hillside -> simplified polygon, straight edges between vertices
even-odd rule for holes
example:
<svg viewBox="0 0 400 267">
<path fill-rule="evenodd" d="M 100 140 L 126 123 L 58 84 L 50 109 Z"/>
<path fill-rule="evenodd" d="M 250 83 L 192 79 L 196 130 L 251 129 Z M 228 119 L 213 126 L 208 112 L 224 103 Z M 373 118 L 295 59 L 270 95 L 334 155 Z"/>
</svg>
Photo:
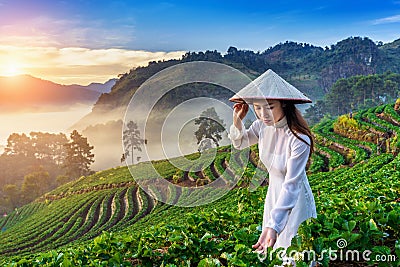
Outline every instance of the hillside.
<svg viewBox="0 0 400 267">
<path fill-rule="evenodd" d="M 254 79 L 270 67 L 286 80 L 298 88 L 313 100 L 313 105 L 307 104 L 298 106 L 311 126 L 316 123 L 328 113 L 333 116 L 353 110 L 389 103 L 394 100 L 391 95 L 400 90 L 400 84 L 392 77 L 381 78 L 389 71 L 393 73 L 400 72 L 400 68 L 395 63 L 400 54 L 396 52 L 398 40 L 387 44 L 376 43 L 368 38 L 350 37 L 335 44 L 330 47 L 321 48 L 309 44 L 290 42 L 280 43 L 262 52 L 257 52 L 230 47 L 224 55 L 217 51 L 193 52 L 188 52 L 179 60 L 173 60 L 154 62 L 149 62 L 148 66 L 135 68 L 124 74 L 120 74 L 116 83 L 111 92 L 102 94 L 93 107 L 92 111 L 71 126 L 69 130 L 76 129 L 83 132 L 87 132 L 88 139 L 95 148 L 108 147 L 96 152 L 96 170 L 118 166 L 121 155 L 124 151 L 121 145 L 121 127 L 108 128 L 107 126 L 123 120 L 127 106 L 132 97 L 140 86 L 153 75 L 178 64 L 196 61 L 210 61 L 229 65 L 247 75 L 250 79 Z M 151 128 L 155 125 L 162 125 L 166 116 L 174 108 L 190 99 L 205 97 L 219 101 L 229 106 L 233 105 L 227 100 L 233 95 L 232 91 L 220 86 L 204 83 L 188 83 L 166 93 L 151 110 L 154 116 L 154 125 L 149 125 L 149 134 L 159 132 L 159 128 Z M 348 79 L 349 87 L 355 87 L 350 92 L 356 92 L 352 95 L 341 89 L 335 84 L 342 79 Z M 379 76 L 378 80 L 383 80 L 382 90 L 378 91 L 369 88 L 376 86 L 369 81 L 378 79 L 369 75 Z M 144 103 L 151 103 L 158 92 L 147 92 Z M 156 146 L 159 142 L 156 136 L 148 136 L 149 141 Z M 353 77 L 368 77 L 356 86 L 358 80 Z M 325 97 L 335 95 L 333 100 Z M 139 115 L 132 120 L 141 120 Z M 96 132 L 88 130 L 96 127 Z M 107 136 L 116 138 L 105 140 Z M 363 87 L 368 84 L 368 90 Z M 336 103 L 341 103 L 338 109 Z M 175 77 L 180 77 L 178 72 Z"/>
<path fill-rule="evenodd" d="M 219 148 L 211 164 L 200 162 L 202 171 L 195 171 L 197 167 L 190 162 L 198 158 L 199 154 L 188 155 L 181 171 L 166 160 L 136 164 L 130 170 L 138 178 L 147 178 L 153 165 L 160 176 L 180 186 L 175 190 L 167 190 L 163 196 L 165 201 L 175 205 L 168 205 L 156 200 L 157 190 L 152 186 L 147 187 L 148 194 L 138 187 L 126 167 L 109 169 L 67 184 L 0 219 L 0 256 L 0 263 L 7 264 L 13 262 L 20 266 L 58 265 L 69 266 L 161 266 L 272 266 L 279 263 L 275 254 L 261 263 L 257 255 L 251 251 L 251 246 L 258 237 L 264 199 L 268 183 L 262 180 L 266 173 L 258 161 L 257 149 L 237 151 L 228 146 Z M 371 250 L 369 257 L 372 261 L 361 259 L 350 266 L 364 266 L 375 263 L 377 254 L 387 259 L 378 266 L 398 266 L 400 257 L 400 234 L 398 226 L 400 219 L 400 139 L 398 139 L 400 119 L 392 104 L 379 106 L 357 112 L 352 119 L 344 115 L 335 120 L 325 120 L 312 128 L 316 142 L 316 152 L 313 156 L 308 172 L 309 181 L 315 197 L 318 216 L 301 226 L 298 237 L 292 241 L 292 249 L 300 251 L 313 249 L 324 266 L 342 266 L 348 263 L 344 258 L 333 260 L 325 253 L 328 249 L 345 249 L 362 251 Z M 219 200 L 204 206 L 195 206 L 203 197 L 214 192 L 205 190 L 191 195 L 191 188 L 214 181 L 219 177 L 225 182 L 238 176 L 242 177 L 237 187 Z M 188 208 L 176 206 L 182 198 L 194 207 Z M 247 162 L 245 169 L 239 167 Z"/>
<path fill-rule="evenodd" d="M 127 105 L 141 84 L 155 74 L 169 67 L 182 63 L 197 61 L 213 61 L 231 66 L 245 74 L 253 80 L 270 67 L 286 80 L 298 88 L 313 100 L 313 106 L 308 104 L 299 106 L 302 113 L 307 115 L 306 119 L 312 125 L 318 122 L 324 115 L 329 114 L 333 116 L 353 110 L 389 103 L 393 99 L 387 96 L 400 90 L 400 84 L 390 77 L 381 78 L 388 70 L 395 74 L 400 72 L 399 66 L 396 62 L 400 57 L 400 53 L 396 53 L 398 40 L 387 44 L 376 43 L 367 38 L 352 37 L 341 41 L 330 47 L 321 48 L 309 44 L 290 42 L 281 43 L 262 52 L 257 52 L 230 47 L 225 55 L 217 51 L 189 52 L 182 56 L 182 60 L 174 60 L 154 62 L 149 62 L 148 66 L 135 68 L 124 74 L 119 75 L 119 79 L 109 93 L 105 93 L 100 96 L 90 113 L 72 125 L 69 129 L 90 132 L 87 136 L 90 143 L 97 147 L 101 147 L 105 145 L 103 136 L 121 136 L 121 127 L 116 127 L 112 129 L 106 125 L 119 121 L 123 121 Z M 164 95 L 157 103 L 152 110 L 152 115 L 157 118 L 156 125 L 162 125 L 164 117 L 174 108 L 188 100 L 200 97 L 206 97 L 220 101 L 228 106 L 233 105 L 227 100 L 234 94 L 226 88 L 207 83 L 190 83 L 178 87 Z M 124 152 L 121 146 L 121 137 L 107 141 L 106 146 L 112 153 L 104 153 L 100 151 L 96 154 L 99 160 L 96 164 L 97 169 L 103 169 L 119 165 L 119 159 Z M 358 85 L 354 84 L 348 85 L 354 88 L 354 95 L 350 95 L 344 90 L 337 90 L 336 83 L 344 79 L 348 79 L 348 83 L 357 82 L 353 77 L 365 77 L 369 77 Z M 368 75 L 376 75 L 385 82 L 381 91 L 365 90 L 364 84 L 374 87 L 370 80 L 377 79 Z M 149 91 L 146 95 L 151 103 L 152 97 L 158 93 Z M 336 95 L 336 99 L 325 99 L 330 95 Z M 156 144 L 158 140 L 154 138 L 149 142 Z M 96 127 L 96 132 L 85 130 Z M 149 133 L 158 131 L 158 129 L 150 129 Z M 340 102 L 340 110 L 336 106 L 336 102 Z M 373 92 L 371 98 L 367 91 Z"/>
<path fill-rule="evenodd" d="M 102 94 L 97 101 L 91 113 L 73 126 L 81 130 L 91 125 L 106 123 L 109 120 L 120 120 L 123 116 L 125 108 L 132 96 L 142 83 L 156 73 L 171 66 L 181 63 L 193 61 L 211 61 L 226 64 L 239 70 L 253 79 L 268 69 L 272 69 L 286 80 L 297 87 L 314 101 L 321 99 L 330 89 L 333 84 L 340 78 L 346 78 L 357 75 L 366 75 L 390 71 L 400 73 L 400 55 L 398 45 L 399 40 L 384 45 L 379 43 L 377 44 L 369 38 L 350 37 L 331 46 L 323 48 L 303 43 L 287 42 L 278 44 L 262 52 L 257 52 L 246 50 L 240 50 L 234 47 L 230 47 L 224 56 L 219 51 L 189 52 L 182 56 L 182 60 L 172 60 L 160 62 L 150 62 L 148 66 L 135 68 L 126 73 L 121 75 L 110 93 Z M 231 96 L 233 92 L 222 92 L 222 88 L 210 90 L 208 86 L 194 87 L 188 84 L 176 91 L 173 97 L 161 103 L 161 107 L 169 109 L 184 101 L 182 97 L 203 95 L 207 91 L 211 91 L 207 96 L 223 101 Z"/>
<path fill-rule="evenodd" d="M 0 77 L 0 112 L 32 111 L 39 110 L 39 111 L 54 110 L 60 110 L 60 106 L 68 106 L 76 104 L 93 104 L 103 92 L 109 92 L 111 88 L 114 84 L 116 80 L 110 80 L 104 84 L 94 83 L 87 86 L 75 85 L 62 85 L 49 81 L 44 80 L 27 75 L 19 75 L 21 76 L 7 77 Z"/>
<path fill-rule="evenodd" d="M 389 103 L 394 102 L 398 96 L 400 91 L 400 74 L 399 74 L 388 71 L 382 74 L 359 75 L 340 79 L 334 83 L 330 91 L 325 95 L 323 99 L 318 101 L 312 106 L 306 110 L 305 117 L 310 124 L 314 124 L 320 121 L 323 117 L 328 115 L 332 116 L 336 116 L 354 111 Z"/>
</svg>

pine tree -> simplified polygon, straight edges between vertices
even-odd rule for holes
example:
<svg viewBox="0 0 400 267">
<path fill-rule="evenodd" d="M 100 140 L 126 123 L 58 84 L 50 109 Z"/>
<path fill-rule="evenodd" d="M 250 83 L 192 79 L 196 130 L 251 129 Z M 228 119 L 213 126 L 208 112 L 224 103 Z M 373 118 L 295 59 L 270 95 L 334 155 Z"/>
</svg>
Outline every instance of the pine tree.
<svg viewBox="0 0 400 267">
<path fill-rule="evenodd" d="M 67 175 L 72 178 L 76 178 L 82 176 L 90 174 L 90 166 L 94 161 L 94 154 L 91 153 L 91 151 L 94 147 L 89 145 L 87 138 L 78 133 L 75 129 L 70 135 L 71 141 L 65 145 L 66 151 L 65 166 L 67 169 Z"/>
<path fill-rule="evenodd" d="M 123 132 L 123 139 L 125 150 L 125 154 L 123 155 L 124 161 L 127 156 L 131 156 L 131 164 L 133 164 L 133 154 L 134 150 L 138 150 L 140 152 L 142 151 L 141 147 L 142 145 L 147 143 L 147 141 L 141 138 L 137 123 L 134 122 L 130 120 L 126 126 L 127 127 Z"/>
</svg>

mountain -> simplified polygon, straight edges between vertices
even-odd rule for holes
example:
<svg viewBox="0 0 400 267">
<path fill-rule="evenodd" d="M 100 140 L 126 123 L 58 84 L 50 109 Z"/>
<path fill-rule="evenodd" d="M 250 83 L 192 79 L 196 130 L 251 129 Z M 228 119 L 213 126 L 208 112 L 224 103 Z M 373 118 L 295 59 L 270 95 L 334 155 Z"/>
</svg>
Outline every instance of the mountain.
<svg viewBox="0 0 400 267">
<path fill-rule="evenodd" d="M 111 121 L 120 121 L 124 118 L 127 105 L 140 86 L 148 79 L 157 73 L 167 68 L 182 63 L 197 61 L 211 61 L 228 65 L 247 75 L 250 79 L 254 79 L 268 69 L 273 70 L 312 99 L 314 104 L 330 92 L 334 83 L 340 79 L 361 75 L 382 74 L 388 71 L 395 73 L 400 73 L 400 57 L 399 48 L 400 40 L 385 44 L 373 41 L 369 38 L 351 37 L 340 41 L 329 47 L 323 48 L 304 43 L 298 43 L 289 41 L 275 45 L 262 52 L 257 52 L 230 47 L 224 55 L 217 51 L 193 52 L 188 52 L 179 60 L 174 60 L 151 62 L 146 66 L 135 68 L 120 76 L 110 92 L 101 94 L 90 113 L 69 128 L 83 131 L 92 125 L 96 127 L 97 133 L 110 136 L 121 136 L 114 141 L 112 153 L 106 153 L 102 161 L 110 163 L 117 162 L 124 152 L 121 145 L 122 129 L 116 126 L 110 133 L 110 128 L 104 125 Z M 161 142 L 160 137 L 161 128 L 166 117 L 173 109 L 188 100 L 200 97 L 209 97 L 232 107 L 228 100 L 233 95 L 230 90 L 213 84 L 199 83 L 192 83 L 180 86 L 164 95 L 152 109 L 152 120 L 147 121 L 146 139 L 155 146 Z M 88 140 L 96 147 L 104 146 L 104 142 L 90 131 L 88 131 Z M 154 90 L 146 92 L 144 103 L 152 103 L 157 94 Z M 311 105 L 299 105 L 303 114 Z M 140 120 L 144 116 L 137 114 L 130 120 Z M 327 114 L 326 109 L 318 110 L 318 114 Z M 367 97 L 362 99 L 368 104 Z M 175 125 L 179 128 L 183 125 Z M 106 144 L 111 146 L 111 142 Z"/>
<path fill-rule="evenodd" d="M 19 75 L 21 76 L 7 77 L 0 77 L 0 111 L 33 111 L 38 110 L 42 111 L 47 110 L 58 110 L 64 106 L 69 106 L 75 104 L 93 104 L 98 98 L 102 92 L 107 92 L 115 82 L 113 79 L 103 84 L 91 84 L 87 86 L 77 85 L 61 85 L 50 81 L 44 80 L 27 75 Z"/>
<path fill-rule="evenodd" d="M 118 80 L 114 78 L 115 79 L 111 79 L 106 82 L 102 84 L 103 83 L 92 83 L 87 86 L 80 86 L 89 90 L 96 91 L 102 93 L 109 93 L 116 82 Z"/>
<path fill-rule="evenodd" d="M 126 107 L 132 97 L 141 84 L 153 75 L 166 68 L 181 63 L 193 61 L 213 61 L 229 65 L 241 71 L 253 79 L 268 69 L 272 69 L 311 98 L 315 102 L 323 97 L 337 80 L 341 78 L 346 78 L 357 75 L 366 75 L 391 71 L 400 74 L 400 39 L 388 44 L 376 43 L 368 38 L 350 37 L 331 46 L 323 48 L 303 43 L 289 42 L 281 43 L 262 52 L 257 52 L 230 47 L 224 56 L 219 51 L 189 52 L 183 56 L 181 60 L 174 60 L 154 62 L 149 62 L 148 66 L 135 68 L 120 77 L 113 87 L 111 92 L 102 94 L 94 106 L 92 112 L 73 126 L 83 129 L 92 124 L 104 123 L 108 120 L 118 120 L 122 118 Z M 196 86 L 183 86 L 171 97 L 166 96 L 164 102 L 160 104 L 160 108 L 172 108 L 186 99 L 190 96 L 198 96 L 207 93 L 208 97 L 224 101 L 231 96 L 231 92 L 227 91 L 223 92 L 223 88 L 213 88 L 209 85 L 200 85 Z"/>
</svg>

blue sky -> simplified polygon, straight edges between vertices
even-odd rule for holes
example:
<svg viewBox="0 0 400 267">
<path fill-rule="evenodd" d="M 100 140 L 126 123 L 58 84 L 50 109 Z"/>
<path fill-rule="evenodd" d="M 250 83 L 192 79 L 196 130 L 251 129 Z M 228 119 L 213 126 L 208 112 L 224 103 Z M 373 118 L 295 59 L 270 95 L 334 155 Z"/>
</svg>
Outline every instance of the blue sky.
<svg viewBox="0 0 400 267">
<path fill-rule="evenodd" d="M 158 51 L 190 50 L 194 51 L 210 49 L 225 52 L 232 45 L 242 49 L 263 50 L 280 42 L 291 40 L 322 46 L 333 44 L 342 39 L 352 36 L 367 36 L 376 41 L 388 42 L 400 38 L 400 1 L 294 1 L 290 0 L 282 1 L 116 1 L 64 1 L 0 0 L 0 21 L 2 25 L 9 23 L 30 22 L 32 26 L 38 27 L 37 31 L 53 37 L 59 46 L 79 46 L 91 48 L 108 48 L 112 47 Z M 32 19 L 47 18 L 51 24 L 44 25 L 32 25 Z"/>
<path fill-rule="evenodd" d="M 207 1 L 97 1 L 91 0 L 83 1 L 31 0 L 0 0 L 0 55 L 9 54 L 18 48 L 18 55 L 41 53 L 34 48 L 51 48 L 46 55 L 58 53 L 58 60 L 67 58 L 70 48 L 74 48 L 74 59 L 80 58 L 77 54 L 80 48 L 88 58 L 90 53 L 95 57 L 107 50 L 107 58 L 111 58 L 115 50 L 109 49 L 118 49 L 119 56 L 141 64 L 149 59 L 175 57 L 186 51 L 194 51 L 217 50 L 224 54 L 230 46 L 257 51 L 262 51 L 281 42 L 290 41 L 308 43 L 318 46 L 329 46 L 351 36 L 368 37 L 375 41 L 390 42 L 400 38 L 400 0 L 376 1 L 367 0 L 361 1 L 296 1 L 292 0 L 280 1 Z M 9 67 L 4 68 L 3 73 L 11 73 L 16 70 L 33 73 L 34 68 L 27 63 L 25 58 L 8 58 Z M 149 52 L 138 59 L 138 55 L 130 58 L 123 53 L 138 50 Z M 65 81 L 78 75 L 64 73 Z M 126 64 L 114 68 L 120 72 L 129 65 Z M 157 57 L 152 57 L 154 52 L 165 52 Z M 78 61 L 78 65 L 86 64 Z"/>
</svg>

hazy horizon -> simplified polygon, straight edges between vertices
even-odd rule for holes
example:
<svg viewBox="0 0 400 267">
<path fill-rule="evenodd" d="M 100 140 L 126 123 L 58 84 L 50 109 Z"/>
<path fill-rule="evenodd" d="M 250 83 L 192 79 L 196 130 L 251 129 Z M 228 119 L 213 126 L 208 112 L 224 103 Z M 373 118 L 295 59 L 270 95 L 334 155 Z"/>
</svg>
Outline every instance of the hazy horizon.
<svg viewBox="0 0 400 267">
<path fill-rule="evenodd" d="M 78 120 L 90 112 L 92 108 L 92 105 L 79 105 L 81 104 L 68 107 L 68 109 L 63 111 L 35 112 L 12 112 L 0 113 L 0 124 L 7 127 L 0 127 L 0 146 L 7 146 L 7 139 L 11 133 L 16 133 L 20 134 L 24 133 L 28 135 L 29 133 L 34 131 L 54 133 L 64 133 L 69 135 L 68 128 Z"/>
</svg>

